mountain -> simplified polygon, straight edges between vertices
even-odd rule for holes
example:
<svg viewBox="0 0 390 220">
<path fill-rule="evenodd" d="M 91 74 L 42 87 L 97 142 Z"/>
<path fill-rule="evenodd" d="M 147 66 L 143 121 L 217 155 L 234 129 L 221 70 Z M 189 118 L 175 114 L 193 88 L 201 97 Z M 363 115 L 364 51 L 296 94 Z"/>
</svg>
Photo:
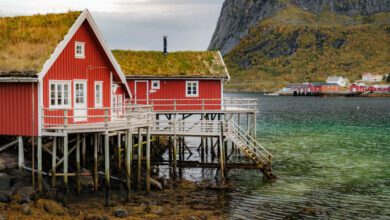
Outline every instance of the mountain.
<svg viewBox="0 0 390 220">
<path fill-rule="evenodd" d="M 233 81 L 227 88 L 243 90 L 274 90 L 289 82 L 312 81 L 323 81 L 328 75 L 341 75 L 354 80 L 358 79 L 363 72 L 370 72 L 382 74 L 390 72 L 390 0 L 231 0 L 225 0 L 216 29 L 210 44 L 209 50 L 221 50 L 229 69 Z"/>
</svg>

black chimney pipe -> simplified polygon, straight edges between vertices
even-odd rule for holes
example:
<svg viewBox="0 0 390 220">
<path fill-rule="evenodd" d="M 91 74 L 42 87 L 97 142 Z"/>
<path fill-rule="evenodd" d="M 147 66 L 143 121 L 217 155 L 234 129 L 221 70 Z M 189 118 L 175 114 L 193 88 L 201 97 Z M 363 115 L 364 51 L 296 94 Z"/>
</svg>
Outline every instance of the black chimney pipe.
<svg viewBox="0 0 390 220">
<path fill-rule="evenodd" d="M 164 55 L 168 55 L 168 48 L 167 50 L 168 42 L 168 37 L 166 36 L 164 36 L 164 41 L 163 39 L 164 43 Z"/>
</svg>

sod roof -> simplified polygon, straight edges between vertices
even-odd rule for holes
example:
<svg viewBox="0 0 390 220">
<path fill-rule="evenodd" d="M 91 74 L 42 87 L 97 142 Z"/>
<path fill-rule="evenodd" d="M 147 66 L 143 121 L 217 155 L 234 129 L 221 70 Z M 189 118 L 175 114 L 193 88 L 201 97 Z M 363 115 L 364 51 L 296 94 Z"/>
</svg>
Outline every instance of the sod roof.
<svg viewBox="0 0 390 220">
<path fill-rule="evenodd" d="M 81 13 L 82 12 L 67 12 L 69 13 L 57 14 L 36 15 L 30 16 L 4 17 L 0 17 L 0 77 L 16 76 L 23 77 L 29 77 L 36 76 L 41 70 L 44 64 L 50 57 L 57 46 L 64 38 Z"/>
<path fill-rule="evenodd" d="M 227 78 L 228 76 L 225 65 L 219 53 L 215 51 L 190 51 L 172 52 L 165 56 L 161 51 L 141 51 L 119 50 L 112 51 L 124 74 L 129 78 L 148 78 L 159 77 L 182 78 Z"/>
</svg>

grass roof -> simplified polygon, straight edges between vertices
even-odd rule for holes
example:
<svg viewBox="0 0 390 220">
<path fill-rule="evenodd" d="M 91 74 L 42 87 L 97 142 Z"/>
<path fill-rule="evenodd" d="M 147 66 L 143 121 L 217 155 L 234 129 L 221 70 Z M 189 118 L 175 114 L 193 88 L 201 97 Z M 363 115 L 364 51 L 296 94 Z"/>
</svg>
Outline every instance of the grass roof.
<svg viewBox="0 0 390 220">
<path fill-rule="evenodd" d="M 202 78 L 227 78 L 227 73 L 223 61 L 217 51 L 203 51 L 199 52 L 191 51 L 173 52 L 165 55 L 160 51 L 140 51 L 118 50 L 114 50 L 113 53 L 122 70 L 127 77 L 178 77 L 189 78 L 193 77 Z"/>
<path fill-rule="evenodd" d="M 67 12 L 69 13 L 57 14 L 36 15 L 30 16 L 4 17 L 0 17 L 0 76 L 35 76 L 39 73 L 43 66 L 58 45 L 62 40 L 81 13 L 82 12 Z"/>
</svg>

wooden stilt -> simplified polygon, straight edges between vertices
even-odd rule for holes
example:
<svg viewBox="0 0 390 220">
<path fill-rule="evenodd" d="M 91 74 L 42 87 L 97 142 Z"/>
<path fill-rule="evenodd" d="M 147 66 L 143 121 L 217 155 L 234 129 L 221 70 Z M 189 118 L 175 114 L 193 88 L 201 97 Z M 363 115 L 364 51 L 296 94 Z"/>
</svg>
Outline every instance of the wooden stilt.
<svg viewBox="0 0 390 220">
<path fill-rule="evenodd" d="M 146 193 L 149 194 L 151 189 L 150 190 L 150 185 L 151 171 L 150 167 L 151 153 L 150 136 L 150 132 L 151 128 L 149 126 L 147 129 L 147 135 L 146 140 L 147 144 L 146 145 Z"/>
<path fill-rule="evenodd" d="M 24 153 L 23 138 L 24 137 L 20 136 L 18 138 L 18 167 L 21 171 L 23 169 L 24 165 Z"/>
<path fill-rule="evenodd" d="M 118 169 L 121 170 L 122 159 L 121 144 L 121 134 L 122 133 L 118 132 L 117 140 L 118 148 Z"/>
<path fill-rule="evenodd" d="M 219 158 L 220 162 L 221 180 L 221 184 L 224 185 L 225 185 L 226 181 L 225 180 L 225 162 L 224 155 L 223 138 L 223 123 L 222 121 L 220 125 L 221 127 L 221 133 L 219 139 L 220 156 Z"/>
<path fill-rule="evenodd" d="M 104 151 L 105 169 L 105 201 L 106 205 L 108 205 L 110 201 L 110 161 L 109 142 L 109 137 L 108 133 L 105 133 L 104 138 Z"/>
<path fill-rule="evenodd" d="M 94 142 L 93 140 L 94 146 L 94 165 L 93 172 L 94 190 L 97 191 L 98 191 L 98 146 L 99 142 L 98 139 L 98 134 L 94 134 Z"/>
<path fill-rule="evenodd" d="M 57 165 L 56 167 L 57 147 L 57 137 L 53 137 L 52 158 L 52 187 L 55 188 L 56 186 L 56 169 Z"/>
<path fill-rule="evenodd" d="M 176 175 L 177 159 L 177 139 L 176 134 L 173 138 L 173 176 L 175 179 Z"/>
<path fill-rule="evenodd" d="M 79 195 L 81 191 L 80 176 L 80 168 L 81 170 L 80 163 L 80 146 L 81 142 L 80 138 L 80 134 L 77 134 L 76 147 L 76 184 L 77 192 Z"/>
<path fill-rule="evenodd" d="M 42 192 L 42 137 L 38 137 L 38 146 L 37 151 L 38 169 L 38 191 L 41 192 Z"/>
<path fill-rule="evenodd" d="M 63 142 L 64 156 L 63 166 L 64 180 L 64 185 L 66 193 L 68 193 L 68 161 L 68 134 L 65 134 Z"/>
<path fill-rule="evenodd" d="M 82 167 L 86 168 L 85 167 L 86 161 L 86 136 L 87 135 L 83 136 L 82 141 Z"/>
<path fill-rule="evenodd" d="M 138 163 L 137 170 L 138 168 L 137 177 L 137 189 L 140 190 L 141 184 L 141 174 L 142 158 L 142 153 L 143 155 L 142 146 L 142 139 L 141 128 L 139 128 L 138 131 Z"/>
<path fill-rule="evenodd" d="M 127 200 L 130 201 L 131 197 L 131 170 L 132 156 L 133 150 L 132 148 L 133 144 L 132 131 L 130 130 L 128 130 L 127 135 L 127 139 L 125 148 L 126 160 L 126 166 L 127 184 Z"/>
</svg>

